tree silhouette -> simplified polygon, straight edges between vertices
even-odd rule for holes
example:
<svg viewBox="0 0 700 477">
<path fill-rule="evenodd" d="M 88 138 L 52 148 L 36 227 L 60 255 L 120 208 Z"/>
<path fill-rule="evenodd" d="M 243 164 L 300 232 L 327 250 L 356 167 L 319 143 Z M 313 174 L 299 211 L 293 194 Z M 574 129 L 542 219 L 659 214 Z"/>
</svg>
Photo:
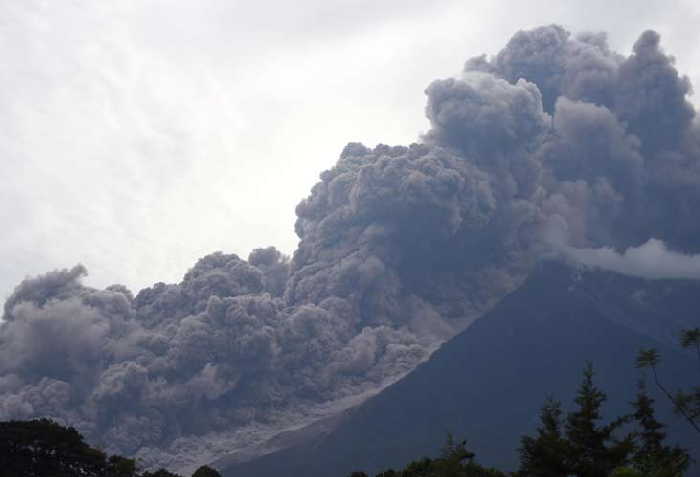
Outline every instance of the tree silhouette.
<svg viewBox="0 0 700 477">
<path fill-rule="evenodd" d="M 192 477 L 222 477 L 220 473 L 216 470 L 208 466 L 205 465 L 198 468 L 192 475 Z"/>
<path fill-rule="evenodd" d="M 447 441 L 442 450 L 440 457 L 436 459 L 424 458 L 409 463 L 403 470 L 397 471 L 390 469 L 377 474 L 376 477 L 506 477 L 505 473 L 495 469 L 484 467 L 475 462 L 475 454 L 466 448 L 466 441 L 455 443 L 452 435 L 448 434 Z M 355 471 L 348 477 L 369 477 L 365 472 Z"/>
<path fill-rule="evenodd" d="M 537 437 L 524 436 L 521 440 L 520 455 L 520 472 L 522 476 L 555 477 L 566 475 L 568 470 L 566 458 L 569 451 L 569 445 L 562 432 L 562 416 L 561 403 L 550 396 L 546 400 L 540 412 L 540 425 L 537 430 Z"/>
<path fill-rule="evenodd" d="M 135 460 L 116 455 L 109 457 L 103 452 L 88 445 L 78 431 L 71 427 L 65 427 L 49 419 L 37 419 L 29 421 L 14 421 L 0 422 L 0 476 L 5 477 L 181 477 L 164 469 L 138 474 Z M 195 477 L 222 477 L 216 471 L 205 466 L 202 474 Z"/>
<path fill-rule="evenodd" d="M 700 385 L 691 388 L 687 390 L 680 390 L 673 393 L 665 387 L 659 378 L 657 368 L 661 360 L 659 352 L 653 348 L 642 348 L 637 357 L 636 364 L 638 368 L 646 369 L 650 369 L 656 385 L 673 404 L 676 412 L 682 416 L 691 426 L 695 430 L 700 434 Z M 683 348 L 694 348 L 698 357 L 698 363 L 700 366 L 700 328 L 693 328 L 695 329 L 682 330 L 680 343 Z"/>
<path fill-rule="evenodd" d="M 664 444 L 666 434 L 664 430 L 665 426 L 656 419 L 653 406 L 654 400 L 648 395 L 645 382 L 641 379 L 636 399 L 633 403 L 634 412 L 632 416 L 639 429 L 636 434 L 640 443 L 636 447 L 633 458 L 633 467 L 643 475 L 662 477 L 681 477 L 688 467 L 690 462 L 688 452 L 676 446 L 670 447 Z"/>
<path fill-rule="evenodd" d="M 606 394 L 596 387 L 593 381 L 594 371 L 590 361 L 584 369 L 583 376 L 575 401 L 578 407 L 575 411 L 568 414 L 566 421 L 566 436 L 569 444 L 568 465 L 571 473 L 580 477 L 607 477 L 615 468 L 625 464 L 626 460 L 632 449 L 632 443 L 630 437 L 620 441 L 615 440 L 614 432 L 624 424 L 627 418 L 619 418 L 606 425 L 598 425 L 601 418 L 601 407 L 606 399 Z"/>
<path fill-rule="evenodd" d="M 541 423 L 535 437 L 524 436 L 521 440 L 519 477 L 559 477 L 572 475 L 578 477 L 608 477 L 617 468 L 625 465 L 633 448 L 633 436 L 627 436 L 621 440 L 615 439 L 615 432 L 629 419 L 628 415 L 621 417 L 607 424 L 601 424 L 601 408 L 606 399 L 606 394 L 596 387 L 593 381 L 594 373 L 592 365 L 589 361 L 584 369 L 582 380 L 575 399 L 576 408 L 563 419 L 560 403 L 549 396 L 541 409 L 540 418 Z"/>
<path fill-rule="evenodd" d="M 75 476 L 90 477 L 104 477 L 108 470 L 108 464 L 104 453 L 91 447 L 83 441 L 83 437 L 72 427 L 66 428 L 48 419 L 41 419 L 30 421 L 18 421 L 0 422 L 0 468 L 4 477 L 71 477 Z"/>
<path fill-rule="evenodd" d="M 168 471 L 165 469 L 160 469 L 154 472 L 145 472 L 140 476 L 143 477 L 180 477 L 179 474 L 172 473 Z"/>
</svg>

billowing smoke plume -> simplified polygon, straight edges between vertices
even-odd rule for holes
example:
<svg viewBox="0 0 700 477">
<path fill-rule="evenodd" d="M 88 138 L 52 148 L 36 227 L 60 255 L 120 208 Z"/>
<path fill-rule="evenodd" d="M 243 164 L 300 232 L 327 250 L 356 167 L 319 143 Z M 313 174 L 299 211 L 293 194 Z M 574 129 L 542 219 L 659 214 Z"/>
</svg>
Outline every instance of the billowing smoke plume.
<svg viewBox="0 0 700 477">
<path fill-rule="evenodd" d="M 296 231 L 302 241 L 290 261 L 273 248 L 255 250 L 247 260 L 220 252 L 201 258 L 178 285 L 159 283 L 133 295 L 121 285 L 98 290 L 81 285 L 84 267 L 50 273 L 21 283 L 6 303 L 0 333 L 0 419 L 51 416 L 76 426 L 110 450 L 145 456 L 227 451 L 202 442 L 195 436 L 234 434 L 240 441 L 253 439 L 254 429 L 292 425 L 336 403 L 371 392 L 403 375 L 507 292 L 516 288 L 540 254 L 554 248 L 571 251 L 580 260 L 592 262 L 656 238 L 649 246 L 690 254 L 700 252 L 700 223 L 694 214 L 700 205 L 700 127 L 687 97 L 691 87 L 660 47 L 657 33 L 644 32 L 627 58 L 610 50 L 603 34 L 572 35 L 557 25 L 517 33 L 497 56 L 470 59 L 460 77 L 434 81 L 427 89 L 430 129 L 418 144 L 397 147 L 348 144 L 334 168 L 324 172 L 309 196 L 298 205 Z M 608 246 L 604 256 L 589 251 Z"/>
</svg>

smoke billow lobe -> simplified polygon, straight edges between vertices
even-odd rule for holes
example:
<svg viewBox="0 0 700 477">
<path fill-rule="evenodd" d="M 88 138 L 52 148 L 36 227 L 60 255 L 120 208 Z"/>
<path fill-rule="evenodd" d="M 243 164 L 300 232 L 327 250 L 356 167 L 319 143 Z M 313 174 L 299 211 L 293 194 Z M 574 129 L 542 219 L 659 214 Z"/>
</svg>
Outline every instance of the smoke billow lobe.
<svg viewBox="0 0 700 477">
<path fill-rule="evenodd" d="M 679 267 L 679 252 L 700 252 L 700 225 L 694 217 L 700 201 L 700 126 L 687 96 L 691 90 L 688 78 L 679 75 L 655 32 L 643 32 L 629 57 L 611 51 L 603 34 L 572 34 L 555 25 L 517 33 L 497 56 L 472 58 L 458 77 L 434 81 L 426 90 L 430 129 L 416 145 L 400 146 L 350 144 L 296 209 L 299 246 L 290 260 L 272 247 L 254 250 L 247 259 L 219 252 L 201 258 L 178 284 L 158 283 L 135 294 L 118 284 L 101 291 L 82 285 L 83 266 L 24 280 L 6 302 L 0 333 L 0 419 L 51 416 L 71 423 L 114 452 L 155 455 L 166 464 L 170 455 L 204 451 L 193 442 L 196 436 L 266 425 L 290 425 L 312 415 L 317 407 L 379 389 L 412 369 L 435 349 L 522 281 L 539 255 L 554 244 L 578 260 L 639 274 L 650 268 L 629 262 L 639 256 L 673 260 L 663 269 L 666 277 Z M 619 259 L 614 251 L 650 243 L 655 245 Z M 682 276 L 700 276 L 684 265 Z M 210 454 L 227 450 L 206 448 Z"/>
</svg>

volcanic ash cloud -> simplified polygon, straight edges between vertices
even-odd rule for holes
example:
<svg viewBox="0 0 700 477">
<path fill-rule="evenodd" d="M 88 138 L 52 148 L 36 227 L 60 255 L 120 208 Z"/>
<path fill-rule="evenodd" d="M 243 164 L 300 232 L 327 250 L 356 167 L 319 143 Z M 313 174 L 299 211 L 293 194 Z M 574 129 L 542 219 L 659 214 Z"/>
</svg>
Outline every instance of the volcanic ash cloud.
<svg viewBox="0 0 700 477">
<path fill-rule="evenodd" d="M 311 194 L 297 206 L 296 231 L 301 241 L 291 260 L 272 247 L 254 250 L 247 260 L 218 252 L 201 258 L 178 284 L 158 283 L 134 295 L 121 285 L 95 290 L 80 283 L 87 270 L 80 266 L 24 280 L 6 302 L 0 333 L 0 419 L 51 416 L 75 426 L 112 452 L 148 456 L 165 464 L 171 455 L 204 452 L 198 442 L 238 430 L 296 424 L 336 401 L 373 392 L 405 374 L 497 300 L 518 286 L 541 254 L 554 248 L 591 265 L 642 274 L 649 269 L 629 263 L 637 257 L 669 258 L 664 277 L 680 267 L 683 276 L 699 276 L 682 263 L 682 253 L 700 253 L 700 221 L 700 127 L 688 98 L 690 84 L 660 47 L 656 32 L 643 32 L 629 57 L 610 50 L 603 34 L 572 34 L 555 25 L 517 33 L 497 56 L 470 58 L 460 76 L 433 81 L 426 90 L 430 131 L 409 147 L 346 145 L 335 167 L 322 173 Z M 616 257 L 616 250 L 638 249 L 644 251 Z M 208 456 L 229 450 L 211 445 Z"/>
</svg>

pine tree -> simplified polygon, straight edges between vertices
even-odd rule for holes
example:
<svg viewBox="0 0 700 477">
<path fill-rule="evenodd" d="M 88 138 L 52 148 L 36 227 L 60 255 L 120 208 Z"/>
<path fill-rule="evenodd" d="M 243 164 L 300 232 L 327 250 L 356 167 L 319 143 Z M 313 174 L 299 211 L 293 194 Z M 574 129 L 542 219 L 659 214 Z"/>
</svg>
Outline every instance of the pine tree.
<svg viewBox="0 0 700 477">
<path fill-rule="evenodd" d="M 648 393 L 643 379 L 639 384 L 636 400 L 632 404 L 635 410 L 633 417 L 640 430 L 635 434 L 639 441 L 633 457 L 633 467 L 643 475 L 658 477 L 681 477 L 689 465 L 689 456 L 686 451 L 676 446 L 672 447 L 663 444 L 667 434 L 663 431 L 665 426 L 656 419 L 654 408 L 654 400 Z"/>
<path fill-rule="evenodd" d="M 541 477 L 560 477 L 569 473 L 565 458 L 568 453 L 568 444 L 562 433 L 562 416 L 561 403 L 548 396 L 540 412 L 540 426 L 537 430 L 537 437 L 524 436 L 521 440 L 520 455 L 520 475 L 524 477 L 534 476 Z"/>
<path fill-rule="evenodd" d="M 579 477 L 607 477 L 616 468 L 625 464 L 628 456 L 633 448 L 631 436 L 621 441 L 616 441 L 613 433 L 628 420 L 625 416 L 603 426 L 598 424 L 601 419 L 601 407 L 606 399 L 606 395 L 594 385 L 593 379 L 594 373 L 592 365 L 589 361 L 584 370 L 583 379 L 577 393 L 576 402 L 578 409 L 568 414 L 565 427 L 569 448 L 567 459 L 570 473 Z"/>
</svg>

